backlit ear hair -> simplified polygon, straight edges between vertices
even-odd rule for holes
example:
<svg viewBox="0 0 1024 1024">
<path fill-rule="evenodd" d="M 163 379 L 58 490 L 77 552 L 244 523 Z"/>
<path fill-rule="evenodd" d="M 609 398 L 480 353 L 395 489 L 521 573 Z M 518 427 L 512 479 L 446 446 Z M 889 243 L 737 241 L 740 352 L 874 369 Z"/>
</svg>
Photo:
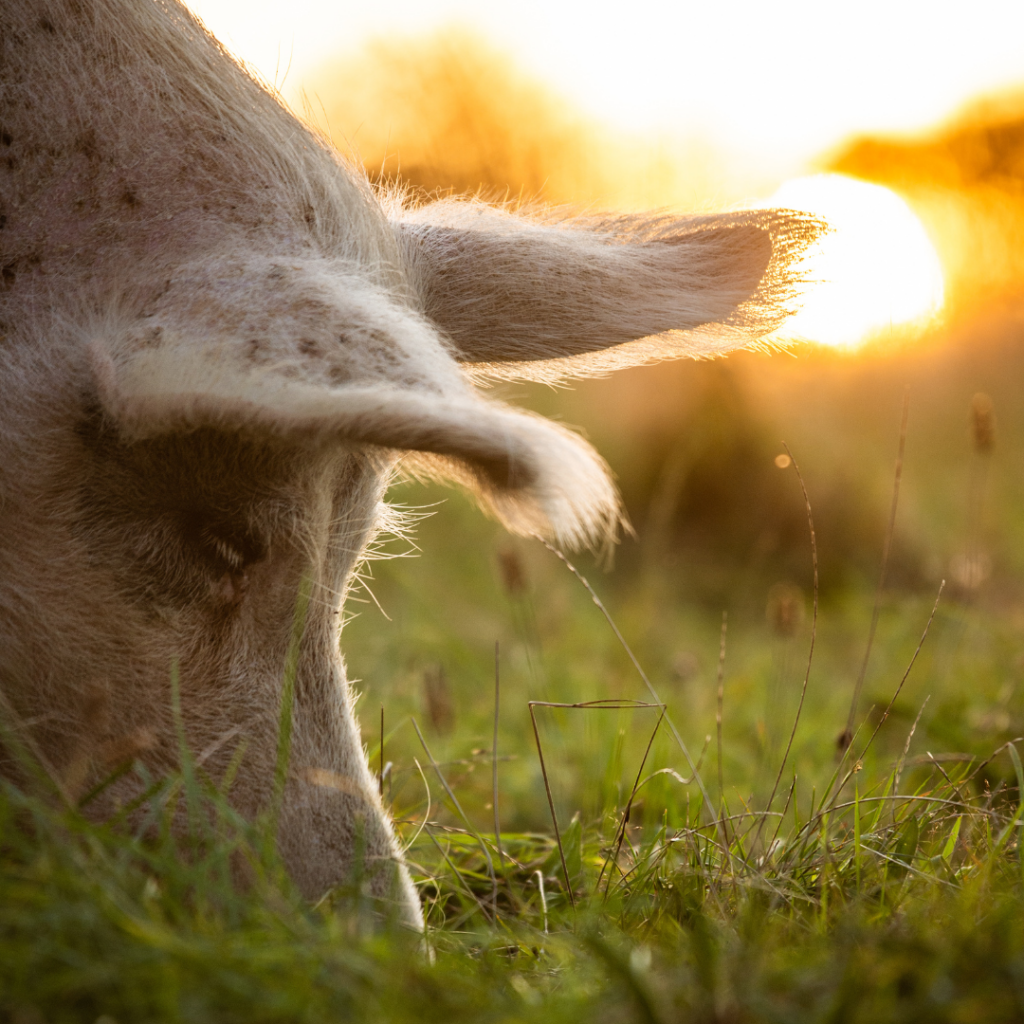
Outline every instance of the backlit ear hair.
<svg viewBox="0 0 1024 1024">
<path fill-rule="evenodd" d="M 542 211 L 532 219 L 469 201 L 445 201 L 398 213 L 396 227 L 404 245 L 427 316 L 449 336 L 459 355 L 481 377 L 547 380 L 586 375 L 665 358 L 708 356 L 750 345 L 778 327 L 791 311 L 798 259 L 824 228 L 818 219 L 793 211 L 759 210 L 683 218 L 664 215 L 577 218 L 559 223 Z"/>
</svg>

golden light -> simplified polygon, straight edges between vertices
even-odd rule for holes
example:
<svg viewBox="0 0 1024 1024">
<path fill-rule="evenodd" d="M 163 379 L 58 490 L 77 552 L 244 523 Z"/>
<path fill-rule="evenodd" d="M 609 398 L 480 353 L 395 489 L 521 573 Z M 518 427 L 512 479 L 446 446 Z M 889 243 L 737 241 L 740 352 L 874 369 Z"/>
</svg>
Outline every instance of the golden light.
<svg viewBox="0 0 1024 1024">
<path fill-rule="evenodd" d="M 819 242 L 806 263 L 811 283 L 802 299 L 802 308 L 785 326 L 784 334 L 839 348 L 854 348 L 891 328 L 924 324 L 940 309 L 943 299 L 943 276 L 939 259 L 921 223 L 902 199 L 886 188 L 831 173 L 789 180 L 768 200 L 767 205 L 802 210 L 823 216 L 834 229 Z"/>
</svg>

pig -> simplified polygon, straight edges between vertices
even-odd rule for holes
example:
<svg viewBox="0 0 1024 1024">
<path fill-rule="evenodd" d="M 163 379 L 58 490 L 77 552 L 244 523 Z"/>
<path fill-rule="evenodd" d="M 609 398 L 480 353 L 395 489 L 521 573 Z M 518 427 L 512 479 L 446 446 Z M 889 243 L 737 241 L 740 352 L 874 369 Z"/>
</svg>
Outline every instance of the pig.
<svg viewBox="0 0 1024 1024">
<path fill-rule="evenodd" d="M 241 752 L 229 800 L 252 819 L 279 799 L 277 847 L 299 891 L 313 900 L 348 877 L 360 849 L 370 890 L 411 928 L 423 927 L 419 902 L 364 753 L 339 644 L 344 598 L 369 544 L 390 522 L 384 494 L 396 470 L 460 484 L 511 531 L 572 548 L 611 542 L 623 518 L 607 465 L 581 437 L 562 426 L 487 397 L 478 385 L 492 379 L 556 380 L 674 356 L 708 357 L 760 341 L 780 326 L 792 306 L 802 255 L 821 225 L 794 212 L 760 209 L 703 215 L 601 215 L 487 204 L 473 198 L 423 202 L 393 189 L 378 189 L 244 70 L 183 6 L 172 0 L 4 0 L 0 10 L 0 712 L 3 724 L 0 772 L 20 779 L 26 750 L 70 801 L 132 758 L 156 776 L 179 768 L 174 694 L 189 750 L 213 779 Z M 274 796 L 281 709 L 286 684 L 293 687 L 290 758 L 282 790 Z M 139 777 L 127 772 L 88 805 L 100 817 L 138 793 Z"/>
</svg>

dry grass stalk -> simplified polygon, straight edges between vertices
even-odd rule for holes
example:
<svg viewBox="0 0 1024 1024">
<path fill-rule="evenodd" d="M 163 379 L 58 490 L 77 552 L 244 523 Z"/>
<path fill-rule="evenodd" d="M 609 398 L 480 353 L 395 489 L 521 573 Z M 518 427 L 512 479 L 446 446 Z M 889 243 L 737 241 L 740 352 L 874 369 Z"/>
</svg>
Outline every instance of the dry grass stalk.
<svg viewBox="0 0 1024 1024">
<path fill-rule="evenodd" d="M 529 701 L 528 705 L 544 784 L 564 877 L 571 904 L 575 909 L 575 896 L 565 857 L 561 834 L 553 801 L 549 778 L 538 728 L 535 709 L 539 707 L 573 710 L 631 710 L 649 708 L 660 708 L 660 715 L 650 737 L 640 765 L 616 835 L 615 856 L 606 858 L 597 881 L 598 887 L 609 863 L 613 862 L 620 851 L 633 802 L 640 783 L 642 773 L 661 722 L 666 716 L 665 704 L 630 700 L 605 699 L 594 701 L 569 703 L 557 702 Z"/>
<path fill-rule="evenodd" d="M 719 797 L 720 803 L 724 798 L 723 765 L 722 757 L 723 751 L 722 733 L 723 729 L 724 681 L 724 669 L 726 646 L 728 615 L 727 611 L 723 611 L 717 677 L 717 702 L 716 717 L 717 739 L 717 764 Z"/>
<path fill-rule="evenodd" d="M 866 649 L 852 697 L 846 727 L 837 740 L 837 748 L 842 755 L 852 743 L 857 709 L 871 654 L 880 612 L 880 605 L 885 583 L 897 511 L 902 473 L 909 412 L 910 390 L 905 389 L 889 521 L 885 537 L 879 579 L 877 587 Z"/>
<path fill-rule="evenodd" d="M 934 604 L 915 651 L 900 681 L 867 742 L 853 766 L 847 772 L 833 792 L 833 788 L 852 746 L 847 748 L 823 795 L 818 814 L 809 819 L 807 827 L 814 821 L 820 820 L 823 814 L 827 815 L 835 809 L 837 800 L 850 779 L 860 769 L 862 761 L 882 726 L 886 721 L 914 666 L 931 628 L 946 582 L 942 580 Z M 825 805 L 831 794 L 831 799 L 826 810 Z M 912 729 L 916 729 L 916 721 Z"/>
<path fill-rule="evenodd" d="M 493 864 L 488 847 L 474 827 L 447 781 L 428 747 L 416 720 L 412 718 L 412 723 L 422 746 L 443 788 L 451 800 L 454 807 L 464 822 L 469 832 L 476 840 L 484 854 L 495 895 L 495 901 L 492 907 L 492 919 L 495 923 L 497 919 L 496 894 L 497 884 Z"/>
<path fill-rule="evenodd" d="M 644 767 L 666 710 L 664 705 L 661 705 L 661 712 L 650 737 L 638 770 L 630 795 L 623 813 L 616 837 L 614 853 L 610 853 L 603 863 L 595 888 L 595 892 L 599 889 L 601 880 L 607 867 L 611 864 L 616 864 L 621 850 L 634 800 L 639 787 Z M 609 872 L 609 886 L 611 878 L 611 872 Z M 608 886 L 606 885 L 606 898 L 608 893 Z"/>
<path fill-rule="evenodd" d="M 563 563 L 585 588 L 600 611 L 636 670 L 655 704 L 659 706 L 668 706 L 661 699 L 606 607 L 588 581 L 567 558 L 563 553 L 540 536 L 536 538 Z M 717 821 L 718 817 L 698 768 L 672 718 L 666 711 L 665 720 L 690 769 L 694 779 L 700 791 L 703 802 L 713 821 Z M 727 849 L 729 845 L 728 837 L 723 830 L 722 835 L 723 844 Z"/>
<path fill-rule="evenodd" d="M 499 856 L 499 862 L 504 868 L 504 853 L 502 847 L 499 819 L 498 796 L 498 732 L 500 701 L 500 653 L 499 642 L 495 641 L 495 695 L 492 752 L 492 802 L 494 821 L 494 831 L 495 843 Z"/>
<path fill-rule="evenodd" d="M 818 564 L 816 537 L 811 507 L 804 479 L 797 463 L 788 446 L 783 444 L 799 481 L 803 495 L 810 537 L 813 573 L 813 603 L 811 637 L 806 669 L 797 710 L 784 754 L 770 795 L 765 807 L 765 811 L 770 811 L 787 762 L 790 754 L 804 705 L 813 658 L 816 639 L 819 593 Z M 755 843 L 759 839 L 765 819 L 762 815 L 755 838 Z"/>
</svg>

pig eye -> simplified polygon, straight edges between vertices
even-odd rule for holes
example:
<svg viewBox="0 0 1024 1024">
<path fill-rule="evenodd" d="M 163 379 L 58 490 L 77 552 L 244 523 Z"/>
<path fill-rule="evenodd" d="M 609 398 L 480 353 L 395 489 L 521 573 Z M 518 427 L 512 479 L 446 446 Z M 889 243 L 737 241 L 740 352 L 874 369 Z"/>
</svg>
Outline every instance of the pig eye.
<svg viewBox="0 0 1024 1024">
<path fill-rule="evenodd" d="M 264 557 L 266 553 L 265 545 L 249 531 L 219 517 L 208 517 L 195 514 L 186 517 L 184 532 L 190 546 L 208 565 L 211 570 L 218 572 L 241 573 L 250 565 Z"/>
</svg>

